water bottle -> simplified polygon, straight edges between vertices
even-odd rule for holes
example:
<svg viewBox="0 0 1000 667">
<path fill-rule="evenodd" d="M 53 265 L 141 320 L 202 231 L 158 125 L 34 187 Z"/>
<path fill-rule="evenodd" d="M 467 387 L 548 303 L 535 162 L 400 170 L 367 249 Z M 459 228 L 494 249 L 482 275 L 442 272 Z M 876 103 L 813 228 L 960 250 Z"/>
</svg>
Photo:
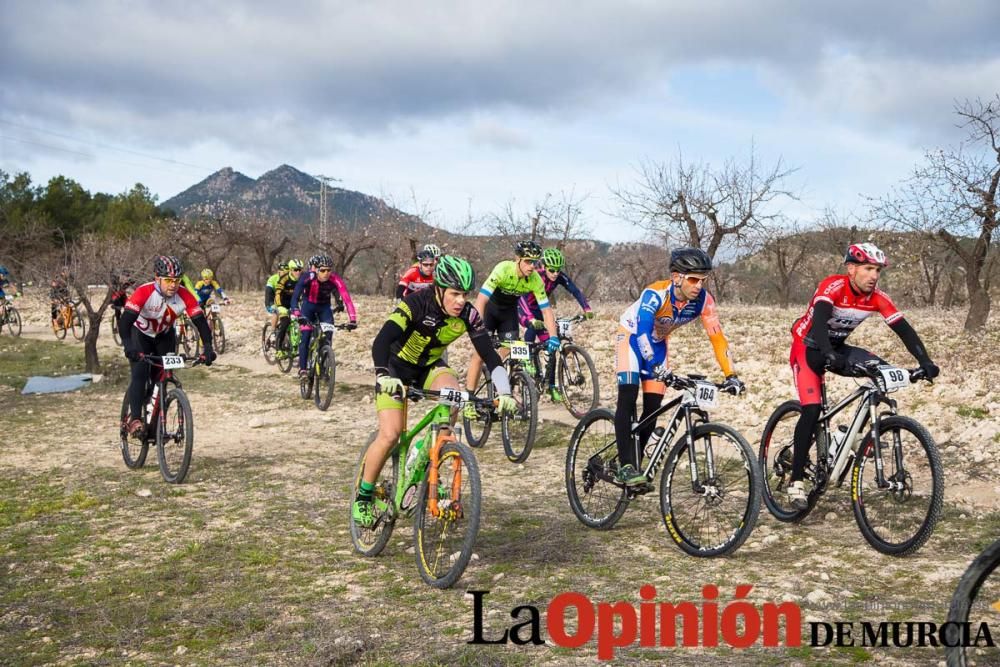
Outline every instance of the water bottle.
<svg viewBox="0 0 1000 667">
<path fill-rule="evenodd" d="M 404 468 L 404 478 L 409 479 L 412 475 L 424 446 L 424 442 L 421 438 L 411 447 L 408 453 Z"/>
<path fill-rule="evenodd" d="M 831 432 L 829 437 L 830 439 L 830 452 L 831 458 L 840 449 L 846 438 L 848 430 L 846 425 L 839 425 L 836 432 Z"/>
<path fill-rule="evenodd" d="M 159 388 L 159 384 L 154 384 L 147 410 L 147 423 L 151 424 L 154 416 L 157 400 Z"/>
<path fill-rule="evenodd" d="M 652 436 L 647 443 L 644 454 L 646 458 L 651 458 L 651 457 L 656 445 L 663 436 L 665 429 L 661 426 L 659 426 L 654 429 Z"/>
</svg>

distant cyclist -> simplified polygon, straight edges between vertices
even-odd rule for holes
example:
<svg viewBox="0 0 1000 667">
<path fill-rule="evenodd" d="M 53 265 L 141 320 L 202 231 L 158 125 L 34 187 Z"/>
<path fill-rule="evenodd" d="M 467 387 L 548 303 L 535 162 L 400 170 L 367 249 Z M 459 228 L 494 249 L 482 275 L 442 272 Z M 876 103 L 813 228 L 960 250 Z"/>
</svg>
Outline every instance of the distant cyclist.
<svg viewBox="0 0 1000 667">
<path fill-rule="evenodd" d="M 548 248 L 543 251 L 541 263 L 537 270 L 543 281 L 546 295 L 551 295 L 557 286 L 561 285 L 574 296 L 588 320 L 594 317 L 587 300 L 580 290 L 563 270 L 565 259 L 563 254 L 558 248 Z M 536 338 L 545 343 L 549 337 L 541 312 L 534 294 L 529 292 L 518 299 L 518 314 L 521 325 L 525 327 L 524 341 L 533 342 Z M 556 402 L 560 402 L 564 399 L 555 384 L 555 369 L 556 355 L 549 355 L 545 377 L 548 384 L 549 397 Z"/>
<path fill-rule="evenodd" d="M 71 280 L 68 266 L 63 266 L 50 282 L 50 289 L 49 293 L 50 299 L 52 327 L 54 330 L 59 328 L 57 319 L 60 307 L 70 302 L 71 298 L 69 286 Z M 69 322 L 64 322 L 64 327 L 69 327 Z"/>
<path fill-rule="evenodd" d="M 429 244 L 417 253 L 417 263 L 408 268 L 402 275 L 396 288 L 395 297 L 398 301 L 412 292 L 430 287 L 434 282 L 434 269 L 437 263 L 436 246 Z"/>
<path fill-rule="evenodd" d="M 131 271 L 127 269 L 121 270 L 113 270 L 110 276 L 109 286 L 111 290 L 111 305 L 113 309 L 113 316 L 119 331 L 121 331 L 121 324 L 120 319 L 129 295 L 128 290 L 134 286 L 136 282 L 132 276 Z"/>
<path fill-rule="evenodd" d="M 303 271 L 303 261 L 296 259 L 292 259 L 278 266 L 280 270 L 268 279 L 265 289 L 265 309 L 271 316 L 271 324 L 275 331 L 275 342 L 278 358 L 285 358 L 284 339 L 290 323 L 289 315 L 292 297 L 296 285 Z"/>
<path fill-rule="evenodd" d="M 194 294 L 178 284 L 183 271 L 180 260 L 172 256 L 158 256 L 154 262 L 154 281 L 138 286 L 128 299 L 120 320 L 120 331 L 125 355 L 131 363 L 131 377 L 128 390 L 129 404 L 128 433 L 133 436 L 142 428 L 141 413 L 150 371 L 148 363 L 142 362 L 143 355 L 161 355 L 173 353 L 176 348 L 176 337 L 174 323 L 179 316 L 186 312 L 201 336 L 202 350 L 199 360 L 209 367 L 215 359 L 211 330 Z"/>
<path fill-rule="evenodd" d="M 214 272 L 210 269 L 206 268 L 201 271 L 201 280 L 194 284 L 194 290 L 201 307 L 204 309 L 212 295 L 213 291 L 218 294 L 225 304 L 229 304 L 230 300 L 225 294 L 219 282 L 215 280 Z"/>
<path fill-rule="evenodd" d="M 823 375 L 827 369 L 839 375 L 851 375 L 854 364 L 880 359 L 866 350 L 845 344 L 852 331 L 871 315 L 879 313 L 904 344 L 929 379 L 935 378 L 940 370 L 931 360 L 919 336 L 886 294 L 876 286 L 881 273 L 888 263 L 884 252 L 871 243 L 851 244 L 845 255 L 846 274 L 831 275 L 821 281 L 810 302 L 807 312 L 793 324 L 790 362 L 802 410 L 794 432 L 792 469 L 788 491 L 789 503 L 798 510 L 808 507 L 808 496 L 803 479 L 809 451 L 821 411 Z"/>
<path fill-rule="evenodd" d="M 736 375 L 728 350 L 728 343 L 722 331 L 714 299 L 703 287 L 713 267 L 711 258 L 699 248 L 681 248 L 671 252 L 669 269 L 671 278 L 648 285 L 637 300 L 623 313 L 615 340 L 618 393 L 614 424 L 619 458 L 618 480 L 625 485 L 638 485 L 648 480 L 641 470 L 642 454 L 655 425 L 651 423 L 640 434 L 639 442 L 635 443 L 630 436 L 635 408 L 641 385 L 643 396 L 643 412 L 639 422 L 661 406 L 666 385 L 656 378 L 655 369 L 660 366 L 668 367 L 668 337 L 675 329 L 699 318 L 711 342 L 716 360 L 726 377 L 725 385 L 738 392 L 743 392 L 743 384 Z"/>
<path fill-rule="evenodd" d="M 357 314 L 346 285 L 341 277 L 332 271 L 333 260 L 327 255 L 314 255 L 309 262 L 316 268 L 302 274 L 295 286 L 291 301 L 292 316 L 299 318 L 303 323 L 301 327 L 302 334 L 299 346 L 299 377 L 308 375 L 307 364 L 308 352 L 313 330 L 312 325 L 317 318 L 321 323 L 333 324 L 333 311 L 331 299 L 336 298 L 339 306 L 341 299 L 349 317 L 348 329 L 357 328 Z"/>
</svg>

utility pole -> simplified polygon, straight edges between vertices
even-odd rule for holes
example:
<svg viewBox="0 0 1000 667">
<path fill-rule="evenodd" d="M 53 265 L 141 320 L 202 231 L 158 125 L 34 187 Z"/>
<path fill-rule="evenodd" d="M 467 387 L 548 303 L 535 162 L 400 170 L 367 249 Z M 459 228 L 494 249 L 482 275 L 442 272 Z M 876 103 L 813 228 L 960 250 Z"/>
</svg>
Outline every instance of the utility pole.
<svg viewBox="0 0 1000 667">
<path fill-rule="evenodd" d="M 330 182 L 335 181 L 340 182 L 340 179 L 323 175 L 314 175 L 314 177 L 320 181 L 321 185 L 319 193 L 320 197 L 320 201 L 319 205 L 320 211 L 319 225 L 320 223 L 319 238 L 322 245 L 328 243 L 328 196 L 327 191 Z"/>
</svg>

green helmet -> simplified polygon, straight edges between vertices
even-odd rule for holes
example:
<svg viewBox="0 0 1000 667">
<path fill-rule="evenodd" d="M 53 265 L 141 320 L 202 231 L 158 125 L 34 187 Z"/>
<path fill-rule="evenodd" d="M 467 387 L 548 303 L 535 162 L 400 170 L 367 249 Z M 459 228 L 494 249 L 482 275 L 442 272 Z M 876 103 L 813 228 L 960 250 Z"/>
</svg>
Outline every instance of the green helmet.
<svg viewBox="0 0 1000 667">
<path fill-rule="evenodd" d="M 289 259 L 286 264 L 289 271 L 298 270 L 303 270 L 303 261 L 296 259 Z"/>
<path fill-rule="evenodd" d="M 443 288 L 451 288 L 466 292 L 471 290 L 475 281 L 474 271 L 469 262 L 461 258 L 449 255 L 443 255 L 439 259 L 434 271 L 434 280 L 437 285 Z"/>
<path fill-rule="evenodd" d="M 558 248 L 548 248 L 543 251 L 542 260 L 546 267 L 554 271 L 558 271 L 562 269 L 565 263 L 565 259 L 563 254 Z"/>
</svg>

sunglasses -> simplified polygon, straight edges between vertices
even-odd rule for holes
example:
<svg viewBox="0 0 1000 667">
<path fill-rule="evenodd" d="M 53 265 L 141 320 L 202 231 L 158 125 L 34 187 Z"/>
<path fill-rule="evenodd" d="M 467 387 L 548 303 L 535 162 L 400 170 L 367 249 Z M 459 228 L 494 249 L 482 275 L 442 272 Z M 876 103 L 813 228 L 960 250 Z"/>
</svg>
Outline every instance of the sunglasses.
<svg viewBox="0 0 1000 667">
<path fill-rule="evenodd" d="M 696 276 L 684 274 L 683 277 L 684 280 L 687 284 L 692 286 L 702 284 L 707 280 L 707 276 Z"/>
<path fill-rule="evenodd" d="M 165 277 L 160 277 L 161 282 L 165 283 L 166 284 L 175 284 L 179 283 L 179 279 L 177 278 Z"/>
<path fill-rule="evenodd" d="M 421 261 L 420 266 L 427 268 L 432 268 L 436 265 L 435 264 L 434 262 L 426 263 Z"/>
<path fill-rule="evenodd" d="M 318 267 L 317 272 L 321 274 L 326 274 L 331 272 L 331 268 L 319 268 Z"/>
</svg>

